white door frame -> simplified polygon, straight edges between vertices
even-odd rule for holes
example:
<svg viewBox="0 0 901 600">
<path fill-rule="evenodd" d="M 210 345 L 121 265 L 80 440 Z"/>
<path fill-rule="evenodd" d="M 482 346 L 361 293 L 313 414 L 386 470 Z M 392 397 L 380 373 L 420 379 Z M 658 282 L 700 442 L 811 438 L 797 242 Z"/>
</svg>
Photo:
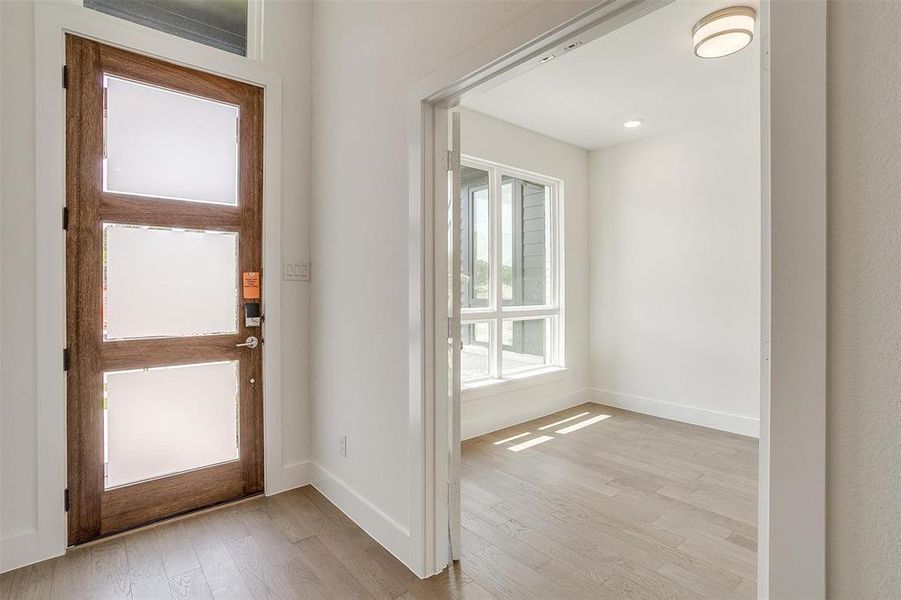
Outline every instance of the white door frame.
<svg viewBox="0 0 901 600">
<path fill-rule="evenodd" d="M 282 76 L 264 68 L 260 63 L 87 9 L 76 3 L 35 3 L 35 124 L 36 300 L 37 450 L 36 529 L 2 540 L 3 559 L 0 571 L 63 554 L 66 547 L 66 514 L 63 509 L 63 494 L 66 484 L 66 387 L 61 354 L 65 344 L 65 240 L 60 221 L 65 200 L 65 97 L 60 70 L 65 62 L 64 35 L 70 33 L 192 68 L 264 87 L 263 264 L 263 282 L 266 320 L 264 352 L 264 456 L 265 494 L 270 494 L 294 487 L 293 476 L 282 462 L 281 415 L 281 160 Z"/>
<path fill-rule="evenodd" d="M 759 598 L 823 598 L 825 590 L 826 232 L 826 0 L 797 2 L 762 0 L 760 13 L 762 122 L 762 312 L 758 588 Z M 411 91 L 408 107 L 410 202 L 410 345 L 411 567 L 424 577 L 441 571 L 448 562 L 446 510 L 446 435 L 446 394 L 440 394 L 435 375 L 436 341 L 447 337 L 446 305 L 436 293 L 446 279 L 446 258 L 436 246 L 435 173 L 436 159 L 434 109 L 453 107 L 463 93 L 487 82 L 497 83 L 534 66 L 537 60 L 576 39 L 588 41 L 670 2 L 666 0 L 606 0 L 577 15 L 571 3 L 552 3 L 536 10 L 419 82 Z"/>
</svg>

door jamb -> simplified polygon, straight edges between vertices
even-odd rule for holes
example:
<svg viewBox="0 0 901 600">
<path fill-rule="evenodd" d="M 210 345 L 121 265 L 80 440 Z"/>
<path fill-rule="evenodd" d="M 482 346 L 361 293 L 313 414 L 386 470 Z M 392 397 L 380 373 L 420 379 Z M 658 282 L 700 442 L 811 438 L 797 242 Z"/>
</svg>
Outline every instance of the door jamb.
<svg viewBox="0 0 901 600">
<path fill-rule="evenodd" d="M 759 27 L 761 39 L 762 313 L 758 597 L 825 597 L 826 219 L 826 1 L 788 2 L 761 1 Z M 414 86 L 408 100 L 410 203 L 410 445 L 411 467 L 411 555 L 408 564 L 423 577 L 439 572 L 448 564 L 445 523 L 438 522 L 447 473 L 441 462 L 448 449 L 435 446 L 446 428 L 446 405 L 435 382 L 435 340 L 446 336 L 446 305 L 436 301 L 436 279 L 446 279 L 446 257 L 437 256 L 434 231 L 434 109 L 455 107 L 461 94 L 490 80 L 493 84 L 512 77 L 575 38 L 587 41 L 668 3 L 664 0 L 609 0 L 575 16 L 556 6 L 539 9 L 497 35 L 495 43 L 485 43 L 455 59 Z"/>
<path fill-rule="evenodd" d="M 11 567 L 64 554 L 66 546 L 66 514 L 62 507 L 66 480 L 66 383 L 61 359 L 66 340 L 65 239 L 60 223 L 65 196 L 65 93 L 61 83 L 61 70 L 65 62 L 64 35 L 69 33 L 184 66 L 264 87 L 263 247 L 263 287 L 266 321 L 263 351 L 264 389 L 264 477 L 266 495 L 295 487 L 282 458 L 281 411 L 281 160 L 282 76 L 256 62 L 86 9 L 73 3 L 40 3 L 35 4 L 35 163 L 42 166 L 35 172 L 36 267 L 36 381 L 37 438 L 36 529 L 28 534 L 31 542 L 10 560 Z"/>
</svg>

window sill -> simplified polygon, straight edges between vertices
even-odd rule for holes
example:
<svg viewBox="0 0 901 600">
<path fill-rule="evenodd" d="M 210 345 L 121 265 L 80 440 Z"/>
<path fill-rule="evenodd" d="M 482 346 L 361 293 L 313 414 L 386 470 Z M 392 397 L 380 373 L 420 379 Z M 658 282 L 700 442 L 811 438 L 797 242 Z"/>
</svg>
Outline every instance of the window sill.
<svg viewBox="0 0 901 600">
<path fill-rule="evenodd" d="M 465 402 L 476 399 L 510 392 L 564 379 L 569 375 L 569 369 L 565 367 L 547 367 L 515 374 L 505 379 L 485 379 L 466 384 L 462 390 L 462 401 Z"/>
</svg>

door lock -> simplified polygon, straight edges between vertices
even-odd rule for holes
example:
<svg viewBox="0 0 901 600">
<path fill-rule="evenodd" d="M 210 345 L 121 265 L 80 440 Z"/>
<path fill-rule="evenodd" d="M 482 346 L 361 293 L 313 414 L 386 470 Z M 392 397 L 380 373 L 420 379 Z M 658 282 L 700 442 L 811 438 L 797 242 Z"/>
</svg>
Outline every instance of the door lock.
<svg viewBox="0 0 901 600">
<path fill-rule="evenodd" d="M 259 339 L 255 336 L 249 336 L 244 343 L 236 344 L 236 347 L 247 347 L 251 349 L 256 348 L 259 344 Z"/>
<path fill-rule="evenodd" d="M 245 327 L 261 327 L 262 321 L 261 306 L 259 302 L 249 302 L 244 304 L 245 316 Z"/>
</svg>

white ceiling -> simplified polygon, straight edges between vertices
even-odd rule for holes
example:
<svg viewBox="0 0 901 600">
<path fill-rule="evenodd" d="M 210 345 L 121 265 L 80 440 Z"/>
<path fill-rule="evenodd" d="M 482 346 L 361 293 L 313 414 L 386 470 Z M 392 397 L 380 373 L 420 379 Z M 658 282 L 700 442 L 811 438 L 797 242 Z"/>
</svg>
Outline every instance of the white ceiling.
<svg viewBox="0 0 901 600">
<path fill-rule="evenodd" d="M 676 131 L 719 119 L 752 116 L 759 111 L 759 43 L 756 36 L 751 45 L 736 54 L 718 59 L 698 59 L 692 52 L 691 30 L 696 21 L 708 13 L 735 4 L 716 0 L 678 0 L 640 19 L 490 89 L 475 92 L 463 99 L 462 106 L 589 150 L 666 132 Z M 644 119 L 644 126 L 632 129 L 623 128 L 623 122 L 632 118 Z M 745 4 L 757 8 L 757 0 Z"/>
</svg>

